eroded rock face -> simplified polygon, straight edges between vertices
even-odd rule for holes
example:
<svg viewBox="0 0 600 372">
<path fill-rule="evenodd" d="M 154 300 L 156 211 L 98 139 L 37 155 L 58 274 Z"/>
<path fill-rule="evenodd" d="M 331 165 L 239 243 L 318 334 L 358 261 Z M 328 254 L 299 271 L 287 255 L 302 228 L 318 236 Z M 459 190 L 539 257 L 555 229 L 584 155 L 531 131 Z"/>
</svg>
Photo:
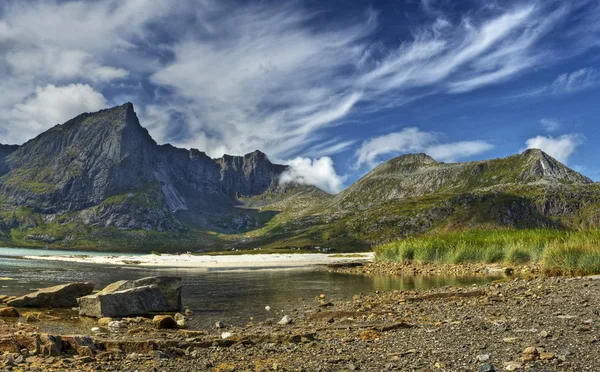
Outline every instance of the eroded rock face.
<svg viewBox="0 0 600 372">
<path fill-rule="evenodd" d="M 132 281 L 119 281 L 111 284 L 98 293 L 77 299 L 80 309 L 80 315 L 95 317 L 120 317 L 158 312 L 168 312 L 181 310 L 181 278 L 175 277 L 150 277 Z"/>
<path fill-rule="evenodd" d="M 0 195 L 10 208 L 26 207 L 48 219 L 69 213 L 69 218 L 63 218 L 62 223 L 81 222 L 87 225 L 112 226 L 124 229 L 150 229 L 178 231 L 183 227 L 179 218 L 199 224 L 207 220 L 203 215 L 221 215 L 232 211 L 235 205 L 233 197 L 257 195 L 278 184 L 278 177 L 288 166 L 272 164 L 265 154 L 258 151 L 242 156 L 225 156 L 215 160 L 197 150 L 179 149 L 169 145 L 158 145 L 140 124 L 131 102 L 120 106 L 93 113 L 82 114 L 37 136 L 20 147 L 0 145 Z M 174 212 L 189 211 L 185 216 L 174 216 Z"/>
<path fill-rule="evenodd" d="M 77 306 L 77 298 L 88 295 L 94 290 L 94 284 L 87 282 L 75 282 L 42 289 L 38 291 L 19 297 L 8 302 L 8 306 L 21 307 L 35 307 L 70 308 Z"/>
</svg>

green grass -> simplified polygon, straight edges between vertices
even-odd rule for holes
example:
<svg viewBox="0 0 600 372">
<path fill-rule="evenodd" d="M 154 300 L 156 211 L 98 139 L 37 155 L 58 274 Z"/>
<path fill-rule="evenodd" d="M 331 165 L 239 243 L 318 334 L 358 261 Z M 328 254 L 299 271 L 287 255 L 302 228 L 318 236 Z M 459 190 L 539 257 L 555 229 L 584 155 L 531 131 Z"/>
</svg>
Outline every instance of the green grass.
<svg viewBox="0 0 600 372">
<path fill-rule="evenodd" d="M 557 275 L 587 275 L 600 273 L 600 230 L 569 231 L 529 229 L 529 230 L 483 230 L 426 235 L 397 241 L 376 247 L 376 259 L 387 261 L 460 264 L 470 262 L 520 264 L 539 263 L 546 273 Z"/>
</svg>

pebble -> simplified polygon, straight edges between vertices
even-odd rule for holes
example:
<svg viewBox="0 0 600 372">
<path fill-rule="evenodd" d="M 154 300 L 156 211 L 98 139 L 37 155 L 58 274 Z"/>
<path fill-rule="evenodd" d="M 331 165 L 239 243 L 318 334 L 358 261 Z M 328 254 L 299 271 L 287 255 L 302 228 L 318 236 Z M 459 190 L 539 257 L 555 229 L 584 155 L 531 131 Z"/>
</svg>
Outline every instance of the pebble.
<svg viewBox="0 0 600 372">
<path fill-rule="evenodd" d="M 271 309 L 271 307 L 267 305 L 266 307 L 265 305 L 265 310 L 268 311 L 272 310 Z"/>
<path fill-rule="evenodd" d="M 226 339 L 230 338 L 233 334 L 230 332 L 224 332 L 221 335 L 221 337 L 222 339 Z"/>
<path fill-rule="evenodd" d="M 215 326 L 217 329 L 221 329 L 226 327 L 226 325 L 221 321 L 217 321 L 215 324 Z"/>
<path fill-rule="evenodd" d="M 491 364 L 487 363 L 482 365 L 478 368 L 477 372 L 495 372 L 494 366 Z"/>
<path fill-rule="evenodd" d="M 511 362 L 504 362 L 505 370 L 510 371 L 514 371 L 522 368 L 522 364 L 519 362 L 513 361 L 509 361 Z"/>
<path fill-rule="evenodd" d="M 168 315 L 157 315 L 153 318 L 152 322 L 155 326 L 156 328 L 161 329 L 172 329 L 177 327 L 177 323 L 172 316 Z"/>
<path fill-rule="evenodd" d="M 286 325 L 291 324 L 293 320 L 292 319 L 289 315 L 285 315 L 278 323 L 280 325 Z"/>
<path fill-rule="evenodd" d="M 488 354 L 482 354 L 477 357 L 478 361 L 482 362 L 486 362 L 490 359 L 490 355 Z"/>
<path fill-rule="evenodd" d="M 110 330 L 117 330 L 122 328 L 126 328 L 126 325 L 121 321 L 111 321 L 107 324 Z"/>
</svg>

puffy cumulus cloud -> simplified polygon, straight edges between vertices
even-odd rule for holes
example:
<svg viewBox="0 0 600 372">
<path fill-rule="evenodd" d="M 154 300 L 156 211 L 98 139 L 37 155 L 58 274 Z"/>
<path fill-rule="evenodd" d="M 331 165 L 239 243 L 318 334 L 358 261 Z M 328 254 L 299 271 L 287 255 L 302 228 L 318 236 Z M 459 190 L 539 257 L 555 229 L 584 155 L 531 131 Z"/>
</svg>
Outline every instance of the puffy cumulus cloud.
<svg viewBox="0 0 600 372">
<path fill-rule="evenodd" d="M 338 175 L 334 168 L 332 159 L 328 157 L 323 157 L 316 159 L 297 157 L 298 158 L 284 162 L 291 167 L 281 175 L 280 180 L 282 184 L 293 182 L 301 184 L 314 185 L 330 193 L 337 193 L 343 190 L 346 177 Z"/>
<path fill-rule="evenodd" d="M 559 120 L 549 118 L 545 118 L 540 120 L 540 123 L 545 130 L 549 132 L 553 132 L 559 130 L 562 125 Z"/>
<path fill-rule="evenodd" d="M 2 121 L 10 124 L 4 124 L 0 126 L 3 137 L 0 142 L 5 143 L 21 143 L 48 129 L 56 124 L 62 123 L 84 112 L 96 111 L 107 106 L 107 102 L 103 95 L 88 85 L 82 84 L 72 84 L 64 86 L 56 86 L 51 84 L 46 86 L 36 88 L 34 95 L 21 103 L 15 104 Z"/>
<path fill-rule="evenodd" d="M 475 155 L 492 149 L 494 146 L 488 142 L 479 140 L 475 141 L 465 141 L 449 143 L 439 143 L 441 136 L 439 133 L 425 132 L 413 127 L 409 127 L 399 131 L 376 137 L 364 141 L 356 153 L 357 160 L 356 167 L 366 164 L 370 166 L 374 166 L 382 156 L 396 155 L 406 153 L 424 152 L 440 161 L 453 161 Z"/>
<path fill-rule="evenodd" d="M 576 150 L 580 146 L 585 143 L 586 139 L 582 134 L 566 134 L 558 137 L 544 136 L 538 136 L 531 138 L 526 141 L 526 149 L 530 149 L 534 148 L 542 150 L 559 161 L 566 164 L 571 156 Z"/>
</svg>

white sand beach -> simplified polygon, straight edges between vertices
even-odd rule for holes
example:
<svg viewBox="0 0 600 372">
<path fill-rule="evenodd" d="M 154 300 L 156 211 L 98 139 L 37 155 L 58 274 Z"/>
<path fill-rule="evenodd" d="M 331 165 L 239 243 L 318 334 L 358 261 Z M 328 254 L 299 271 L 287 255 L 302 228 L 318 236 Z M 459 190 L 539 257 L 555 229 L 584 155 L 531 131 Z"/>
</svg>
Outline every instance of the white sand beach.
<svg viewBox="0 0 600 372">
<path fill-rule="evenodd" d="M 334 254 L 319 253 L 303 254 L 260 254 L 238 255 L 200 255 L 184 254 L 176 255 L 168 254 L 156 255 L 114 256 L 108 255 L 104 256 L 68 255 L 36 255 L 22 256 L 27 259 L 98 264 L 120 265 L 176 268 L 257 268 L 298 267 L 317 265 L 323 265 L 347 262 L 371 262 L 375 256 L 372 251 L 359 254 Z"/>
</svg>

